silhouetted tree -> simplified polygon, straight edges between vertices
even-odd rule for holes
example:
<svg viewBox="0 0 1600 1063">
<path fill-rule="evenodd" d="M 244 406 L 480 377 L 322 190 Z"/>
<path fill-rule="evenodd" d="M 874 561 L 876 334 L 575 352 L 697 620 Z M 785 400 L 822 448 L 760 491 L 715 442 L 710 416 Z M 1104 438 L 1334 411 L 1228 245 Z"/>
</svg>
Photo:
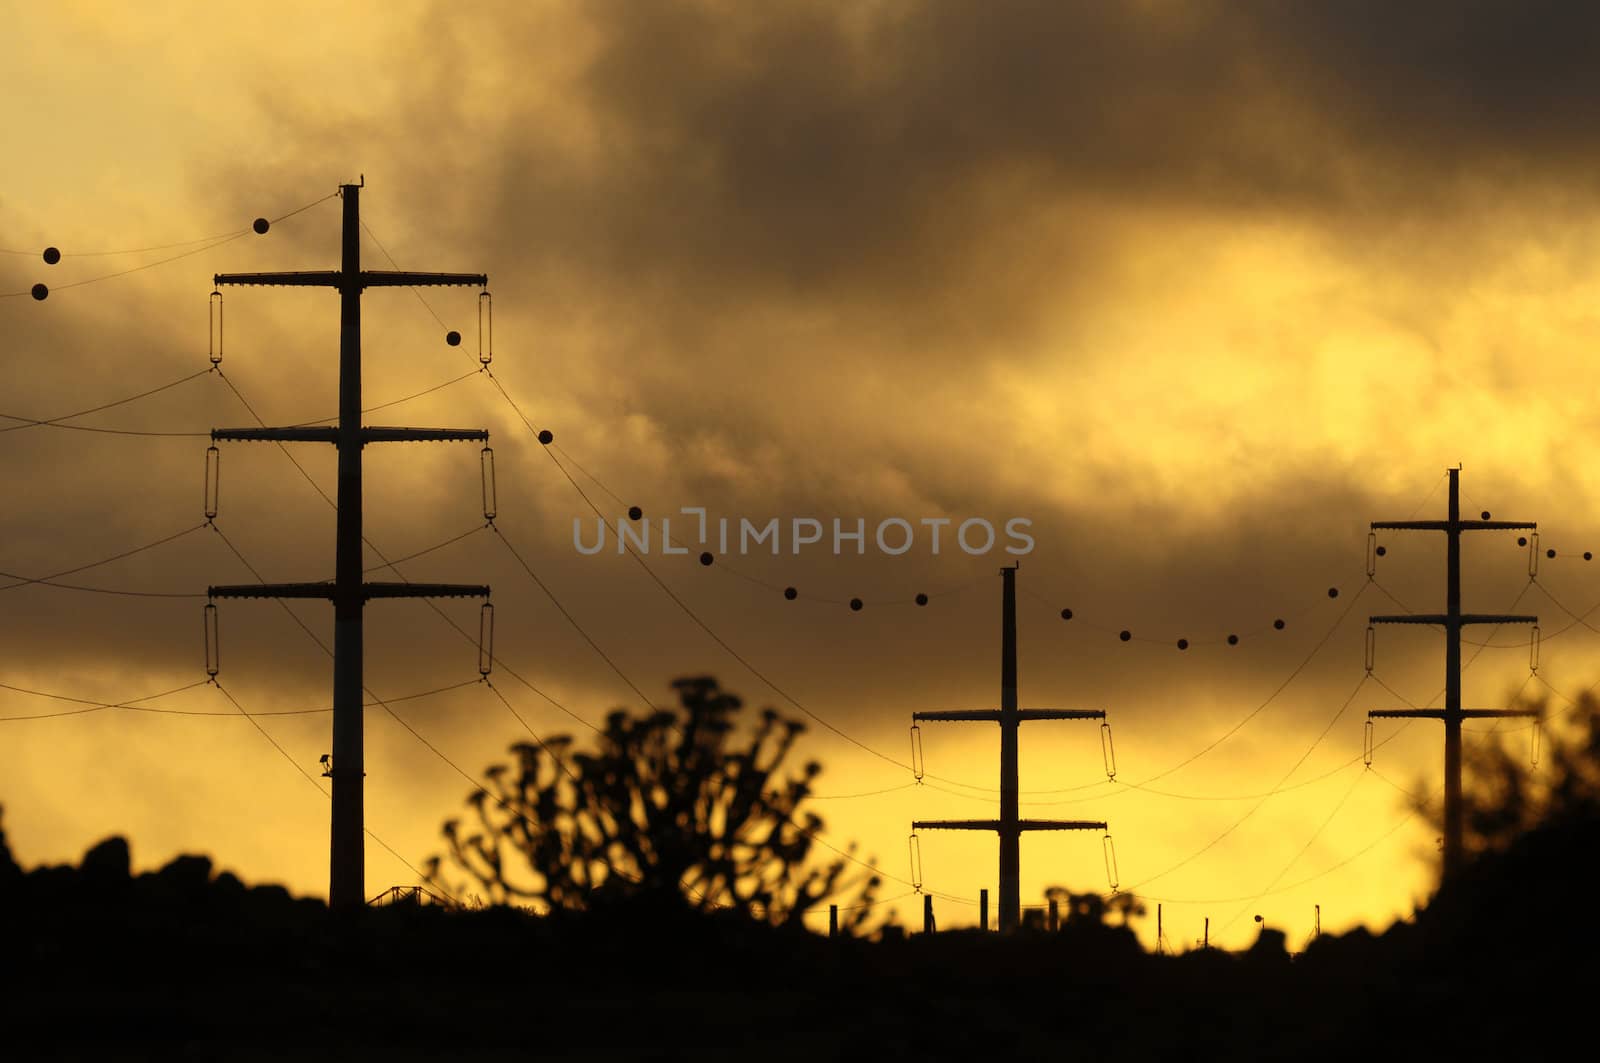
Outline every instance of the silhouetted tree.
<svg viewBox="0 0 1600 1063">
<path fill-rule="evenodd" d="M 1586 690 L 1573 706 L 1551 708 L 1548 697 L 1524 701 L 1521 706 L 1538 710 L 1543 720 L 1540 763 L 1536 768 L 1531 761 L 1529 727 L 1511 723 L 1513 729 L 1484 741 L 1465 741 L 1463 755 L 1464 846 L 1470 856 L 1504 850 L 1513 840 L 1542 823 L 1600 816 L 1600 698 Z M 1438 832 L 1443 830 L 1443 801 L 1418 791 L 1409 801 Z"/>
<path fill-rule="evenodd" d="M 707 676 L 674 681 L 682 709 L 632 716 L 622 709 L 609 714 L 594 752 L 578 750 L 568 735 L 510 746 L 515 764 L 496 764 L 485 771 L 485 787 L 467 798 L 474 814 L 467 823 L 452 818 L 443 827 L 450 862 L 472 881 L 445 886 L 459 896 L 480 891 L 497 904 L 526 902 L 555 909 L 582 909 L 609 898 L 645 895 L 672 896 L 702 910 L 731 908 L 773 925 L 797 922 L 807 910 L 828 899 L 841 906 L 841 928 L 854 931 L 867 924 L 879 881 L 873 874 L 856 875 L 842 856 L 821 865 L 807 864 L 821 819 L 798 811 L 821 767 L 809 761 L 794 778 L 779 773 L 804 725 L 767 708 L 747 736 L 737 735 L 734 721 L 743 703 Z M 442 857 L 434 856 L 426 868 L 430 881 L 442 885 Z"/>
<path fill-rule="evenodd" d="M 0 806 L 0 888 L 8 882 L 20 878 L 21 870 L 15 861 L 9 848 L 4 830 L 3 806 Z"/>
</svg>

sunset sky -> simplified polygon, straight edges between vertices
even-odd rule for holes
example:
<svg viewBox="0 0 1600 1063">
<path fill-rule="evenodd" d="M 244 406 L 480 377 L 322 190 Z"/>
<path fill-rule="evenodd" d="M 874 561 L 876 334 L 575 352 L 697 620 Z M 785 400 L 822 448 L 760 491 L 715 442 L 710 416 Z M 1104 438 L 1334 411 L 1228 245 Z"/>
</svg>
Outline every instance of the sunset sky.
<svg viewBox="0 0 1600 1063">
<path fill-rule="evenodd" d="M 62 287 L 182 252 L 85 257 L 231 232 L 314 202 L 364 174 L 363 219 L 402 268 L 489 274 L 495 375 L 556 448 L 544 449 L 488 380 L 475 375 L 373 416 L 373 423 L 489 428 L 497 460 L 500 532 L 628 679 L 662 703 L 675 676 L 713 674 L 753 705 L 815 714 L 893 761 L 908 762 L 911 712 L 997 704 L 1001 552 L 868 554 L 645 559 L 676 596 L 760 674 L 736 660 L 628 558 L 573 550 L 573 518 L 594 519 L 562 466 L 609 516 L 701 506 L 730 519 L 1030 518 L 1037 545 L 1019 572 L 1022 704 L 1106 709 L 1116 738 L 1117 782 L 1106 782 L 1092 723 L 1030 723 L 1021 732 L 1024 816 L 1108 820 L 1124 887 L 1162 903 L 1171 942 L 1249 943 L 1257 912 L 1302 944 L 1320 903 L 1324 929 L 1388 925 L 1428 893 L 1435 838 L 1397 791 L 1441 784 L 1439 725 L 1380 722 L 1374 773 L 1360 764 L 1366 711 L 1440 702 L 1443 639 L 1427 628 L 1380 628 L 1374 679 L 1361 685 L 1368 614 L 1443 609 L 1443 537 L 1386 533 L 1377 586 L 1366 586 L 1368 523 L 1444 514 L 1443 470 L 1461 464 L 1465 511 L 1540 523 L 1539 584 L 1513 534 L 1477 533 L 1464 546 L 1466 608 L 1542 617 L 1541 678 L 1571 697 L 1600 679 L 1600 637 L 1571 618 L 1600 603 L 1600 467 L 1588 356 L 1600 293 L 1599 13 L 1558 3 L 643 3 L 0 4 L 0 141 L 0 414 L 44 419 L 128 397 L 206 368 L 212 274 L 338 266 L 337 199 L 200 254 L 78 288 Z M 246 719 L 115 710 L 3 722 L 83 707 L 0 688 L 0 805 L 21 863 L 73 861 L 106 834 L 128 834 L 140 868 L 199 850 L 245 878 L 326 894 L 328 805 Z M 129 597 L 33 585 L 0 591 L 0 684 L 114 703 L 204 680 L 204 587 L 253 579 L 217 533 L 203 529 L 63 583 L 203 597 Z M 0 571 L 36 577 L 83 565 L 202 523 L 205 437 L 106 435 L 0 420 Z M 401 566 L 409 579 L 492 584 L 499 655 L 550 699 L 497 670 L 494 683 L 539 734 L 589 735 L 608 710 L 642 704 L 488 530 Z M 998 738 L 985 724 L 925 726 L 927 772 L 971 785 L 911 785 L 911 773 L 813 723 L 802 752 L 824 764 L 819 794 L 864 796 L 815 802 L 831 844 L 854 842 L 903 880 L 912 818 L 993 818 Z M 336 412 L 338 300 L 326 290 L 228 289 L 223 371 L 269 424 L 305 422 Z M 275 446 L 223 444 L 219 529 L 269 581 L 331 577 L 334 513 Z M 365 450 L 367 535 L 389 558 L 412 554 L 481 524 L 477 447 L 391 444 Z M 408 396 L 477 368 L 477 292 L 436 288 L 425 296 L 461 347 L 410 292 L 377 289 L 364 296 L 366 405 Z M 441 848 L 440 822 L 462 812 L 467 780 L 380 708 L 367 712 L 367 826 L 414 865 Z M 220 682 L 251 713 L 327 708 L 331 669 L 321 650 L 274 603 L 222 602 Z M 367 609 L 367 685 L 389 699 L 476 679 L 476 652 L 421 602 L 377 602 Z M 392 706 L 436 750 L 475 777 L 528 733 L 487 690 L 470 686 Z M 213 374 L 71 424 L 194 434 L 255 422 Z M 1031 834 L 1022 841 L 1024 903 L 1053 886 L 1108 888 L 1096 834 Z M 1478 629 L 1464 697 L 1484 708 L 1549 690 L 1529 680 L 1527 631 Z M 996 886 L 992 835 L 923 834 L 924 883 L 962 898 Z M 265 717 L 260 723 L 313 776 L 331 741 L 327 713 Z M 415 879 L 394 856 L 368 844 L 367 893 Z M 234 714 L 219 691 L 201 685 L 151 707 Z M 304 443 L 294 456 L 332 494 L 334 448 Z M 331 638 L 331 608 L 293 606 L 318 637 Z M 972 922 L 976 909 L 940 899 L 940 926 Z M 475 632 L 476 603 L 440 607 Z"/>
</svg>

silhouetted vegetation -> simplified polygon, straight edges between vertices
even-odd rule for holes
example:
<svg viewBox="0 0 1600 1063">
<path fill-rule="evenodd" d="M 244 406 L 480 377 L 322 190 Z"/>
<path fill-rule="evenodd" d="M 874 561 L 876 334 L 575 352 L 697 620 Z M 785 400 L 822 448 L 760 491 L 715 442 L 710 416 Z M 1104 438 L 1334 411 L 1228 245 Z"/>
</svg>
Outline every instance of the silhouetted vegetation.
<svg viewBox="0 0 1600 1063">
<path fill-rule="evenodd" d="M 1554 707 L 1547 697 L 1524 702 L 1521 707 L 1535 709 L 1541 714 L 1539 763 L 1535 766 L 1531 754 L 1533 743 L 1530 724 L 1513 724 L 1510 729 L 1492 731 L 1493 737 L 1463 744 L 1463 818 L 1465 850 L 1473 857 L 1501 851 L 1539 825 L 1600 817 L 1600 701 L 1591 690 L 1583 692 L 1573 706 Z M 1438 830 L 1443 831 L 1443 802 L 1418 793 L 1411 803 Z"/>
<path fill-rule="evenodd" d="M 840 904 L 843 927 L 857 932 L 867 924 L 879 879 L 841 856 L 820 865 L 809 862 L 821 819 L 800 809 L 822 767 L 810 761 L 793 777 L 783 777 L 783 765 L 804 725 L 767 708 L 745 734 L 737 727 L 742 701 L 706 676 L 675 681 L 682 709 L 635 716 L 619 709 L 609 715 L 592 752 L 581 749 L 566 735 L 511 746 L 515 764 L 496 764 L 485 772 L 485 787 L 470 794 L 471 821 L 448 820 L 443 829 L 450 863 L 467 874 L 467 881 L 446 882 L 441 857 L 429 861 L 429 879 L 456 895 L 484 894 L 492 903 L 531 903 L 540 908 L 578 909 L 634 896 L 680 899 L 701 911 L 731 910 L 773 925 L 794 924 L 821 901 Z"/>
<path fill-rule="evenodd" d="M 752 905 L 708 911 L 676 888 L 685 858 L 635 865 L 648 888 L 606 890 L 607 875 L 595 872 L 609 903 L 461 908 L 406 903 L 337 917 L 320 900 L 296 898 L 277 885 L 248 886 L 203 856 L 179 855 L 154 872 L 134 873 L 128 843 L 116 837 L 93 846 L 77 866 L 19 868 L 0 833 L 0 1020 L 5 1058 L 458 1058 L 625 1059 L 1050 1058 L 1095 1052 L 1123 1060 L 1390 1057 L 1549 1058 L 1587 1042 L 1587 982 L 1567 972 L 1600 944 L 1600 930 L 1583 914 L 1600 864 L 1600 815 L 1592 798 L 1595 760 L 1592 702 L 1545 756 L 1546 778 L 1524 778 L 1491 756 L 1492 778 L 1517 778 L 1519 808 L 1542 808 L 1540 816 L 1506 815 L 1509 829 L 1408 921 L 1318 938 L 1292 957 L 1282 931 L 1266 925 L 1247 951 L 1192 950 L 1174 957 L 1143 952 L 1126 923 L 1140 915 L 1139 901 L 1055 889 L 1062 924 L 1052 933 L 1035 912 L 1015 936 L 968 929 L 831 938 L 804 930 L 795 918 L 752 918 Z M 788 727 L 773 716 L 754 728 L 755 741 L 730 744 L 727 729 L 696 730 L 705 753 L 662 720 L 610 720 L 612 740 L 582 767 L 628 792 L 611 757 L 691 758 L 715 784 L 698 795 L 727 795 L 782 760 Z M 734 712 L 712 684 L 685 687 L 686 713 L 724 721 Z M 767 788 L 794 799 L 815 770 Z M 1477 787 L 1471 799 L 1487 818 L 1500 790 Z M 669 843 L 693 854 L 701 842 L 669 832 Z"/>
</svg>

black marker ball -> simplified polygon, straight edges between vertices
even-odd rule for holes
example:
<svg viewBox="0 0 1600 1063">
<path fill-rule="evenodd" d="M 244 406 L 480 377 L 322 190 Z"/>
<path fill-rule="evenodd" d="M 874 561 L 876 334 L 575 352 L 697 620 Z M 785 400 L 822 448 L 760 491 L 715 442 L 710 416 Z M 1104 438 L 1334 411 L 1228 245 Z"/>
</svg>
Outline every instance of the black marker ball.
<svg viewBox="0 0 1600 1063">
<path fill-rule="evenodd" d="M 798 595 L 797 588 L 790 586 L 783 591 L 785 599 L 792 601 L 796 599 Z"/>
<path fill-rule="evenodd" d="M 1128 630 L 1122 630 L 1119 635 L 1120 640 L 1126 642 L 1131 640 L 1131 632 Z"/>
<path fill-rule="evenodd" d="M 1069 608 L 1063 608 L 1060 613 L 1062 620 L 1071 620 L 1073 617 L 1073 611 Z"/>
<path fill-rule="evenodd" d="M 1547 550 L 1547 558 L 1554 559 L 1557 555 L 1557 551 L 1552 548 Z"/>
<path fill-rule="evenodd" d="M 268 232 L 270 225 L 269 221 L 263 217 L 257 217 L 252 224 L 252 228 L 256 234 L 265 234 Z"/>
<path fill-rule="evenodd" d="M 48 287 L 42 283 L 35 283 L 31 289 L 31 293 L 34 299 L 38 301 L 42 301 L 46 299 L 49 293 Z"/>
<path fill-rule="evenodd" d="M 1481 512 L 1481 519 L 1486 521 L 1491 519 L 1491 515 L 1489 511 L 1486 510 Z"/>
<path fill-rule="evenodd" d="M 1339 593 L 1337 587 L 1330 587 L 1327 593 L 1329 598 L 1333 599 L 1337 598 Z"/>
<path fill-rule="evenodd" d="M 61 254 L 58 248 L 51 246 L 44 249 L 42 257 L 45 263 L 51 265 L 57 264 L 60 260 Z"/>
<path fill-rule="evenodd" d="M 1586 550 L 1583 555 L 1583 559 L 1586 561 L 1592 560 L 1592 552 Z"/>
<path fill-rule="evenodd" d="M 1229 645 L 1237 645 L 1239 640 L 1238 636 L 1235 634 L 1229 634 L 1227 637 L 1227 641 Z"/>
<path fill-rule="evenodd" d="M 638 506 L 631 506 L 628 511 L 628 518 L 636 521 L 642 518 L 642 509 Z"/>
<path fill-rule="evenodd" d="M 706 552 L 702 552 L 699 557 L 700 563 L 704 566 L 710 566 L 713 562 L 714 559 L 712 554 L 708 551 Z"/>
<path fill-rule="evenodd" d="M 446 344 L 453 347 L 461 345 L 461 335 L 458 331 L 452 330 L 447 332 L 446 337 Z"/>
<path fill-rule="evenodd" d="M 1528 539 L 1525 537 L 1519 537 L 1516 544 L 1520 547 L 1524 547 L 1528 545 Z"/>
<path fill-rule="evenodd" d="M 548 429 L 539 431 L 538 438 L 542 444 L 548 445 L 553 442 L 553 433 Z"/>
<path fill-rule="evenodd" d="M 1189 644 L 1187 638 L 1179 638 L 1176 643 L 1177 647 L 1180 651 L 1188 649 Z"/>
<path fill-rule="evenodd" d="M 850 608 L 854 611 L 860 611 L 863 607 L 863 603 L 861 599 L 857 598 L 852 598 L 850 601 Z"/>
<path fill-rule="evenodd" d="M 1282 630 L 1287 626 L 1283 619 L 1276 619 L 1274 622 L 1275 629 Z"/>
<path fill-rule="evenodd" d="M 928 602 L 928 595 L 924 593 L 918 593 L 915 597 L 915 603 L 919 606 L 925 606 Z"/>
<path fill-rule="evenodd" d="M 1386 555 L 1386 547 L 1379 545 L 1381 546 L 1376 547 L 1375 556 L 1382 557 Z"/>
</svg>

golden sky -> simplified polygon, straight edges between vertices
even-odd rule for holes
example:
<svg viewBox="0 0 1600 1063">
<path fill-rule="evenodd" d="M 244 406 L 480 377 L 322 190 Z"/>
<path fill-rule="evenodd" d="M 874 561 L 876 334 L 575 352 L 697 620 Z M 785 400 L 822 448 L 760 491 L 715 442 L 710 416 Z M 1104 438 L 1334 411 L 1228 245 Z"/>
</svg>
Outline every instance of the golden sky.
<svg viewBox="0 0 1600 1063">
<path fill-rule="evenodd" d="M 1573 554 L 1600 547 L 1587 361 L 1596 291 L 1594 16 L 1563 5 L 1044 3 L 35 4 L 3 3 L 0 249 L 0 294 L 51 283 L 50 299 L 0 298 L 0 412 L 44 418 L 127 396 L 205 367 L 211 274 L 337 265 L 336 200 L 206 253 L 79 289 L 60 286 L 162 256 L 74 257 L 224 233 L 305 205 L 364 173 L 363 218 L 402 267 L 490 274 L 497 375 L 564 454 L 651 515 L 698 504 L 727 517 L 1030 517 L 1038 544 L 1020 571 L 1022 703 L 1107 709 L 1123 782 L 1146 781 L 1217 741 L 1310 659 L 1281 693 L 1224 741 L 1144 791 L 1114 784 L 1025 798 L 1024 814 L 1108 820 L 1124 886 L 1163 900 L 1169 937 L 1247 943 L 1256 911 L 1300 941 L 1320 903 L 1326 928 L 1386 924 L 1427 892 L 1434 843 L 1394 788 L 1438 785 L 1438 726 L 1409 726 L 1361 772 L 1362 720 L 1397 697 L 1363 676 L 1363 617 L 1396 607 L 1364 582 L 1367 522 L 1443 513 L 1442 470 L 1460 462 L 1468 511 L 1535 521 L 1558 555 L 1518 605 L 1545 618 L 1541 676 L 1571 695 L 1598 679 L 1594 634 L 1565 616 L 1600 601 L 1600 577 Z M 660 700 L 672 676 L 712 673 L 753 703 L 796 712 L 765 680 L 866 744 L 904 761 L 911 711 L 995 703 L 1000 556 L 800 556 L 650 561 L 679 596 L 767 679 L 735 662 L 625 558 L 576 556 L 570 522 L 591 512 L 486 380 L 471 378 L 384 413 L 383 423 L 488 427 L 498 456 L 500 528 L 625 674 Z M 127 833 L 142 867 L 199 849 L 246 877 L 325 891 L 327 804 L 245 720 L 117 711 L 3 724 L 0 781 L 8 836 L 24 864 L 70 860 L 107 833 Z M 200 522 L 204 439 L 28 429 L 0 434 L 0 570 L 39 575 L 87 563 Z M 31 585 L 3 592 L 0 683 L 94 699 L 131 699 L 204 678 L 199 599 L 122 598 Z M 638 701 L 487 532 L 407 565 L 409 578 L 492 583 L 501 656 L 587 721 Z M 239 288 L 228 293 L 224 370 L 271 424 L 335 412 L 337 305 L 326 292 Z M 227 446 L 218 525 L 269 580 L 321 579 L 332 573 L 332 513 L 275 447 Z M 368 535 L 393 557 L 474 527 L 480 491 L 471 447 L 371 447 L 366 454 Z M 476 294 L 440 289 L 428 301 L 468 341 L 456 350 L 410 293 L 375 290 L 364 301 L 368 404 L 420 392 L 475 365 Z M 415 864 L 433 850 L 467 783 L 392 719 L 368 714 L 368 826 Z M 222 682 L 253 713 L 326 707 L 330 670 L 321 652 L 270 602 L 224 602 Z M 475 654 L 421 603 L 369 608 L 367 683 L 389 698 L 475 678 Z M 994 816 L 992 803 L 923 786 L 818 804 L 832 841 L 856 840 L 902 878 L 911 819 Z M 429 743 L 474 775 L 526 733 L 485 690 L 469 688 L 394 706 Z M 68 582 L 177 593 L 251 578 L 217 535 L 205 531 Z M 155 432 L 251 424 L 228 388 L 210 376 L 79 423 Z M 1032 724 L 1022 732 L 1024 790 L 1075 788 L 1103 777 L 1092 724 Z M 1026 836 L 1023 893 L 1106 886 L 1094 835 Z M 1476 535 L 1466 545 L 1468 608 L 1503 611 L 1526 586 L 1526 556 L 1508 536 Z M 1379 635 L 1377 677 L 1419 705 L 1443 686 L 1439 636 L 1390 628 Z M 1443 543 L 1392 536 L 1378 578 L 1412 610 L 1442 608 Z M 819 792 L 845 795 L 905 784 L 906 772 L 814 726 L 805 749 L 825 765 Z M 992 837 L 924 835 L 924 880 L 962 897 L 994 884 Z M 949 725 L 925 732 L 929 772 L 993 787 L 997 740 L 982 727 Z M 1499 705 L 1528 679 L 1525 634 L 1503 630 L 1466 675 L 1468 702 Z M 262 721 L 308 771 L 329 745 L 326 714 Z M 587 730 L 506 675 L 499 686 L 540 733 Z M 369 845 L 368 892 L 412 878 L 392 856 Z M 60 711 L 68 705 L 0 690 L 0 717 Z M 295 456 L 331 492 L 333 451 L 306 444 Z M 160 704 L 197 712 L 231 708 L 202 687 Z M 332 630 L 325 606 L 295 607 L 318 635 Z M 802 589 L 793 604 L 738 574 Z M 941 926 L 972 919 L 971 910 L 940 902 Z M 609 512 L 622 507 L 573 470 Z M 475 605 L 442 606 L 470 626 Z"/>
</svg>

